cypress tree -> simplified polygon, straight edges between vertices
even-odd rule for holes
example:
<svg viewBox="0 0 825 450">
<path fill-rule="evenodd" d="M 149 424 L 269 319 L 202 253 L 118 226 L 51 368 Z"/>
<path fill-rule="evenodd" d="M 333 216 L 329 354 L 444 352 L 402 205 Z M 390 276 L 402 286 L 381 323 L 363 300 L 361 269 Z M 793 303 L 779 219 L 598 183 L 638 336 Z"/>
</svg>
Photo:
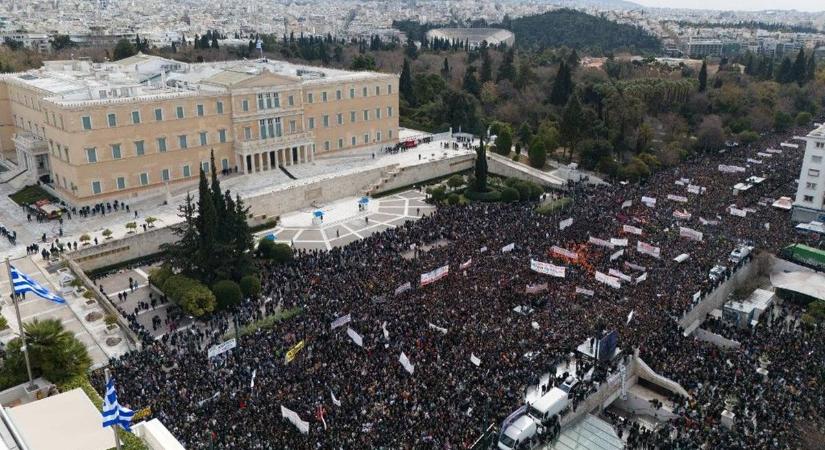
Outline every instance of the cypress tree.
<svg viewBox="0 0 825 450">
<path fill-rule="evenodd" d="M 464 91 L 477 97 L 480 95 L 480 85 L 477 78 L 475 74 L 476 70 L 476 66 L 468 66 L 465 72 L 463 80 L 462 87 Z"/>
<path fill-rule="evenodd" d="M 560 106 L 566 104 L 567 101 L 572 91 L 573 86 L 572 81 L 571 71 L 568 65 L 564 62 L 562 62 L 559 67 L 555 80 L 554 80 L 550 96 L 550 102 L 555 105 Z"/>
<path fill-rule="evenodd" d="M 559 130 L 561 137 L 570 153 L 578 141 L 581 131 L 584 126 L 584 118 L 580 102 L 577 95 L 571 95 L 567 103 L 563 112 Z"/>
<path fill-rule="evenodd" d="M 777 82 L 785 84 L 794 81 L 793 65 L 788 57 L 784 57 L 777 71 L 775 78 Z"/>
<path fill-rule="evenodd" d="M 476 184 L 475 189 L 478 192 L 487 192 L 487 174 L 488 170 L 486 158 L 486 151 L 484 143 L 484 130 L 480 134 L 480 144 L 476 150 L 475 173 Z"/>
<path fill-rule="evenodd" d="M 498 71 L 497 78 L 497 82 L 504 80 L 514 81 L 516 77 L 516 71 L 514 63 L 514 49 L 510 48 L 504 55 L 503 59 Z"/>
<path fill-rule="evenodd" d="M 792 68 L 792 73 L 793 81 L 795 81 L 800 85 L 804 84 L 806 80 L 807 68 L 807 62 L 805 57 L 804 50 L 800 48 Z"/>
<path fill-rule="evenodd" d="M 489 51 L 486 47 L 482 46 L 482 61 L 480 75 L 480 81 L 482 84 L 492 80 L 492 62 L 489 53 Z"/>
<path fill-rule="evenodd" d="M 813 51 L 808 60 L 806 72 L 806 81 L 813 81 L 816 76 L 816 66 L 817 68 L 815 57 Z"/>
<path fill-rule="evenodd" d="M 404 61 L 399 81 L 399 90 L 402 97 L 408 104 L 412 105 L 416 104 L 410 67 L 409 60 L 405 58 Z"/>
<path fill-rule="evenodd" d="M 201 280 L 209 284 L 214 280 L 215 272 L 215 268 L 219 262 L 215 252 L 217 243 L 216 236 L 217 219 L 213 201 L 205 173 L 201 167 L 200 174 L 198 206 L 198 220 L 197 218 L 199 243 L 198 250 L 196 257 Z"/>
<path fill-rule="evenodd" d="M 441 76 L 447 80 L 451 80 L 451 71 L 447 57 L 445 57 L 443 61 L 443 65 L 441 71 Z"/>
<path fill-rule="evenodd" d="M 699 92 L 705 92 L 707 87 L 707 63 L 704 59 L 698 76 L 699 84 Z"/>
</svg>

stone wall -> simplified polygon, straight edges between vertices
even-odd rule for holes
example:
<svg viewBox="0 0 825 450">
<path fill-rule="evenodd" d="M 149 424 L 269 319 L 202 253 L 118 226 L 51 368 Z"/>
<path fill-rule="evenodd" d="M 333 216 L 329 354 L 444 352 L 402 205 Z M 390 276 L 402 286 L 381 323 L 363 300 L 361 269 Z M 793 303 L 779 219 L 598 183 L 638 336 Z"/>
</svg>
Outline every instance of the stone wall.
<svg viewBox="0 0 825 450">
<path fill-rule="evenodd" d="M 130 260 L 136 259 L 160 252 L 160 245 L 176 241 L 177 237 L 169 227 L 151 229 L 146 232 L 141 232 L 118 239 L 104 241 L 97 245 L 87 246 L 67 254 L 82 270 L 86 272 Z"/>
<path fill-rule="evenodd" d="M 711 332 L 701 328 L 697 328 L 692 334 L 695 338 L 712 343 L 724 349 L 738 349 L 741 344 L 737 341 L 726 338 L 716 333 Z"/>
<path fill-rule="evenodd" d="M 383 184 L 373 193 L 378 194 L 389 191 L 416 184 L 431 179 L 443 177 L 451 174 L 468 170 L 474 167 L 475 155 L 465 154 L 449 158 L 439 160 L 428 163 L 411 166 L 401 167 Z"/>
<path fill-rule="evenodd" d="M 497 154 L 492 153 L 488 153 L 488 169 L 490 173 L 504 177 L 512 177 L 536 183 L 542 186 L 561 190 L 566 189 L 566 181 L 560 179 L 545 172 L 512 161 L 507 158 Z"/>
</svg>

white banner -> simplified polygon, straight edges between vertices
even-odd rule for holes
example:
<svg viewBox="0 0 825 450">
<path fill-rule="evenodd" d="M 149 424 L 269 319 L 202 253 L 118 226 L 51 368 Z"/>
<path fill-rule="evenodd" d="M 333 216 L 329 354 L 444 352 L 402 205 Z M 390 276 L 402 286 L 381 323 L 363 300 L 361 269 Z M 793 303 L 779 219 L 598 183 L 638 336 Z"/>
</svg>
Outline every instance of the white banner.
<svg viewBox="0 0 825 450">
<path fill-rule="evenodd" d="M 213 346 L 208 349 L 208 359 L 212 358 L 233 349 L 237 346 L 237 342 L 235 338 L 233 338 Z"/>
<path fill-rule="evenodd" d="M 670 194 L 666 197 L 670 200 L 683 203 L 689 202 L 688 201 L 687 197 L 676 195 Z"/>
<path fill-rule="evenodd" d="M 784 147 L 798 149 L 799 145 L 797 144 L 783 142 L 779 144 L 781 145 L 779 146 Z"/>
<path fill-rule="evenodd" d="M 484 246 L 480 248 L 479 252 L 482 253 L 486 252 L 489 249 L 485 246 Z"/>
<path fill-rule="evenodd" d="M 386 327 L 386 322 L 385 320 L 382 324 L 382 330 L 385 340 L 389 340 L 389 333 Z"/>
<path fill-rule="evenodd" d="M 702 225 L 704 225 L 715 226 L 719 224 L 719 221 L 717 220 L 708 220 L 701 217 L 700 216 L 699 220 Z"/>
<path fill-rule="evenodd" d="M 643 234 L 643 230 L 640 228 L 634 226 L 628 225 L 623 225 L 623 230 L 625 233 L 629 233 L 639 235 L 641 236 Z"/>
<path fill-rule="evenodd" d="M 757 164 L 761 164 L 764 162 L 761 160 L 756 159 L 748 158 L 747 161 L 748 163 Z"/>
<path fill-rule="evenodd" d="M 644 242 L 638 240 L 637 245 L 637 251 L 641 253 L 649 255 L 655 258 L 660 258 L 660 254 L 661 252 L 660 248 Z"/>
<path fill-rule="evenodd" d="M 550 247 L 553 254 L 561 256 L 572 260 L 577 262 L 578 257 L 577 253 L 562 248 L 557 246 Z"/>
<path fill-rule="evenodd" d="M 332 391 L 330 391 L 331 396 L 332 400 L 332 403 L 336 406 L 340 407 L 341 405 L 341 404 L 340 400 L 336 398 L 336 397 Z"/>
<path fill-rule="evenodd" d="M 621 209 L 625 209 L 631 207 L 632 205 L 632 200 L 627 200 L 623 202 L 621 206 Z"/>
<path fill-rule="evenodd" d="M 767 154 L 768 153 L 775 154 L 781 154 L 783 153 L 782 150 L 776 149 L 766 149 Z"/>
<path fill-rule="evenodd" d="M 410 282 L 406 282 L 398 287 L 395 291 L 395 296 L 397 296 L 406 291 L 411 289 L 411 287 L 412 287 Z"/>
<path fill-rule="evenodd" d="M 696 185 L 688 185 L 687 190 L 689 193 L 696 194 L 702 194 L 706 192 L 706 188 Z"/>
<path fill-rule="evenodd" d="M 466 261 L 460 264 L 459 268 L 461 269 L 459 270 L 463 270 L 469 267 L 472 263 L 472 258 L 471 258 Z"/>
<path fill-rule="evenodd" d="M 594 295 L 594 292 L 595 291 L 580 287 L 577 286 L 575 290 L 577 294 L 582 294 L 591 297 Z"/>
<path fill-rule="evenodd" d="M 345 315 L 340 317 L 334 320 L 331 324 L 331 329 L 335 329 L 336 328 L 344 325 L 350 322 L 351 322 L 351 314 L 347 314 Z"/>
<path fill-rule="evenodd" d="M 606 247 L 612 249 L 614 248 L 614 244 L 613 244 L 609 241 L 597 238 L 591 236 L 590 238 L 589 236 L 589 243 L 591 243 L 598 246 Z"/>
<path fill-rule="evenodd" d="M 540 273 L 550 275 L 556 277 L 565 278 L 565 267 L 561 266 L 556 266 L 550 263 L 543 262 L 531 259 L 530 266 L 531 270 Z"/>
<path fill-rule="evenodd" d="M 745 168 L 737 166 L 720 164 L 719 166 L 718 164 L 718 170 L 725 173 L 730 173 L 745 172 L 746 170 Z"/>
<path fill-rule="evenodd" d="M 629 243 L 628 239 L 626 238 L 611 238 L 610 241 L 611 244 L 618 247 L 627 247 Z"/>
<path fill-rule="evenodd" d="M 624 263 L 624 267 L 629 269 L 643 272 L 647 270 L 646 267 L 642 266 L 626 261 Z"/>
<path fill-rule="evenodd" d="M 633 279 L 631 277 L 616 269 L 611 268 L 610 270 L 609 268 L 609 275 L 618 278 L 627 282 L 629 282 Z"/>
<path fill-rule="evenodd" d="M 656 198 L 644 196 L 641 198 L 641 202 L 647 206 L 653 209 L 656 205 Z"/>
<path fill-rule="evenodd" d="M 701 242 L 703 239 L 703 233 L 693 229 L 685 227 L 680 227 L 680 236 L 688 239 Z"/>
<path fill-rule="evenodd" d="M 572 225 L 573 223 L 573 217 L 566 219 L 559 222 L 559 229 L 562 230 Z"/>
<path fill-rule="evenodd" d="M 513 250 L 514 250 L 515 245 L 516 244 L 512 243 L 501 248 L 501 252 L 510 252 Z"/>
<path fill-rule="evenodd" d="M 535 294 L 549 290 L 548 289 L 548 283 L 544 283 L 540 284 L 532 285 L 527 285 L 525 289 L 525 293 L 528 294 Z"/>
<path fill-rule="evenodd" d="M 643 281 L 647 279 L 648 275 L 648 273 L 646 272 L 644 273 L 635 279 L 635 284 L 638 284 Z"/>
<path fill-rule="evenodd" d="M 360 347 L 363 347 L 363 341 L 362 336 L 357 333 L 356 331 L 351 328 L 347 327 L 347 333 L 354 343 Z"/>
<path fill-rule="evenodd" d="M 694 296 L 692 297 L 694 302 L 698 300 L 701 296 L 701 291 L 698 291 L 692 295 Z"/>
<path fill-rule="evenodd" d="M 598 271 L 596 271 L 595 277 L 596 281 L 606 284 L 611 287 L 617 289 L 621 288 L 621 284 L 618 278 L 613 277 Z"/>
<path fill-rule="evenodd" d="M 771 158 L 773 155 L 769 153 L 759 152 L 757 152 L 757 156 L 759 156 L 763 158 Z"/>
<path fill-rule="evenodd" d="M 612 254 L 610 257 L 610 261 L 613 261 L 617 259 L 623 255 L 624 253 L 624 249 L 620 249 Z"/>
<path fill-rule="evenodd" d="M 406 371 L 412 375 L 414 372 L 414 367 L 403 351 L 399 357 L 399 361 L 402 365 Z"/>
<path fill-rule="evenodd" d="M 295 425 L 302 434 L 307 434 L 309 430 L 309 423 L 305 421 L 301 420 L 300 416 L 295 412 L 281 405 L 281 410 L 282 416 L 288 420 Z"/>
<path fill-rule="evenodd" d="M 449 265 L 445 265 L 427 273 L 421 274 L 420 285 L 425 286 L 438 280 L 448 275 L 449 271 Z"/>
<path fill-rule="evenodd" d="M 674 210 L 672 214 L 674 218 L 681 220 L 689 220 L 692 216 L 693 215 L 685 210 L 678 211 L 680 210 Z"/>
<path fill-rule="evenodd" d="M 445 334 L 449 331 L 446 328 L 440 327 L 430 322 L 428 322 L 428 324 L 429 328 L 433 329 L 443 334 Z"/>
<path fill-rule="evenodd" d="M 471 352 L 470 362 L 478 367 L 480 366 L 481 362 L 480 358 L 479 358 L 472 353 Z"/>
<path fill-rule="evenodd" d="M 729 207 L 729 211 L 731 215 L 741 217 L 746 217 L 747 213 L 744 209 L 740 209 L 733 207 Z"/>
</svg>

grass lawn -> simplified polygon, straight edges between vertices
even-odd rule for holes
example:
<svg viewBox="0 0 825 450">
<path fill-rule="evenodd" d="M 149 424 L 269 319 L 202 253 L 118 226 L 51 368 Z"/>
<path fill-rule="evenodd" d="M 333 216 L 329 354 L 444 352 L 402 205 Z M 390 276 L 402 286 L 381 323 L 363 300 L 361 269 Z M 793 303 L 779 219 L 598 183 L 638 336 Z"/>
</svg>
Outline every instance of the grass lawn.
<svg viewBox="0 0 825 450">
<path fill-rule="evenodd" d="M 57 202 L 59 200 L 39 186 L 35 185 L 29 185 L 14 193 L 8 196 L 19 205 L 30 205 L 42 199 L 47 199 L 53 202 Z"/>
</svg>

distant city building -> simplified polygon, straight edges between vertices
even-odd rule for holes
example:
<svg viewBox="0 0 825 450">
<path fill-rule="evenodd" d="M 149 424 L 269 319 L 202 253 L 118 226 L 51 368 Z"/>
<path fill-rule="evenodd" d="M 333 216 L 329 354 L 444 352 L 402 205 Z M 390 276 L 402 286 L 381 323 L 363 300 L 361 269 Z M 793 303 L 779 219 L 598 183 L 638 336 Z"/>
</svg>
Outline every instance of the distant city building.
<svg viewBox="0 0 825 450">
<path fill-rule="evenodd" d="M 431 40 L 435 38 L 441 39 L 445 39 L 451 42 L 469 42 L 470 48 L 477 48 L 484 42 L 491 46 L 497 46 L 503 44 L 510 46 L 514 45 L 515 41 L 515 37 L 513 33 L 507 30 L 492 28 L 437 28 L 427 32 L 426 37 Z"/>
<path fill-rule="evenodd" d="M 689 56 L 695 58 L 702 58 L 712 56 L 722 56 L 723 44 L 721 40 L 691 40 L 687 42 L 686 54 Z"/>
<path fill-rule="evenodd" d="M 806 147 L 801 171 L 799 177 L 796 197 L 793 208 L 793 221 L 822 221 L 825 214 L 825 161 L 825 124 L 823 124 L 805 136 Z"/>
<path fill-rule="evenodd" d="M 200 170 L 245 173 L 260 172 L 312 161 L 316 155 L 355 149 L 368 153 L 398 143 L 398 75 L 364 71 L 354 72 L 265 60 L 192 64 L 140 54 L 119 61 L 101 64 L 81 60 L 47 61 L 43 68 L 22 73 L 0 75 L 0 154 L 10 168 L 21 172 L 31 182 L 42 181 L 69 204 L 84 205 L 109 200 L 164 194 L 169 185 L 195 183 Z M 209 165 L 210 151 L 214 151 L 216 168 Z"/>
</svg>

